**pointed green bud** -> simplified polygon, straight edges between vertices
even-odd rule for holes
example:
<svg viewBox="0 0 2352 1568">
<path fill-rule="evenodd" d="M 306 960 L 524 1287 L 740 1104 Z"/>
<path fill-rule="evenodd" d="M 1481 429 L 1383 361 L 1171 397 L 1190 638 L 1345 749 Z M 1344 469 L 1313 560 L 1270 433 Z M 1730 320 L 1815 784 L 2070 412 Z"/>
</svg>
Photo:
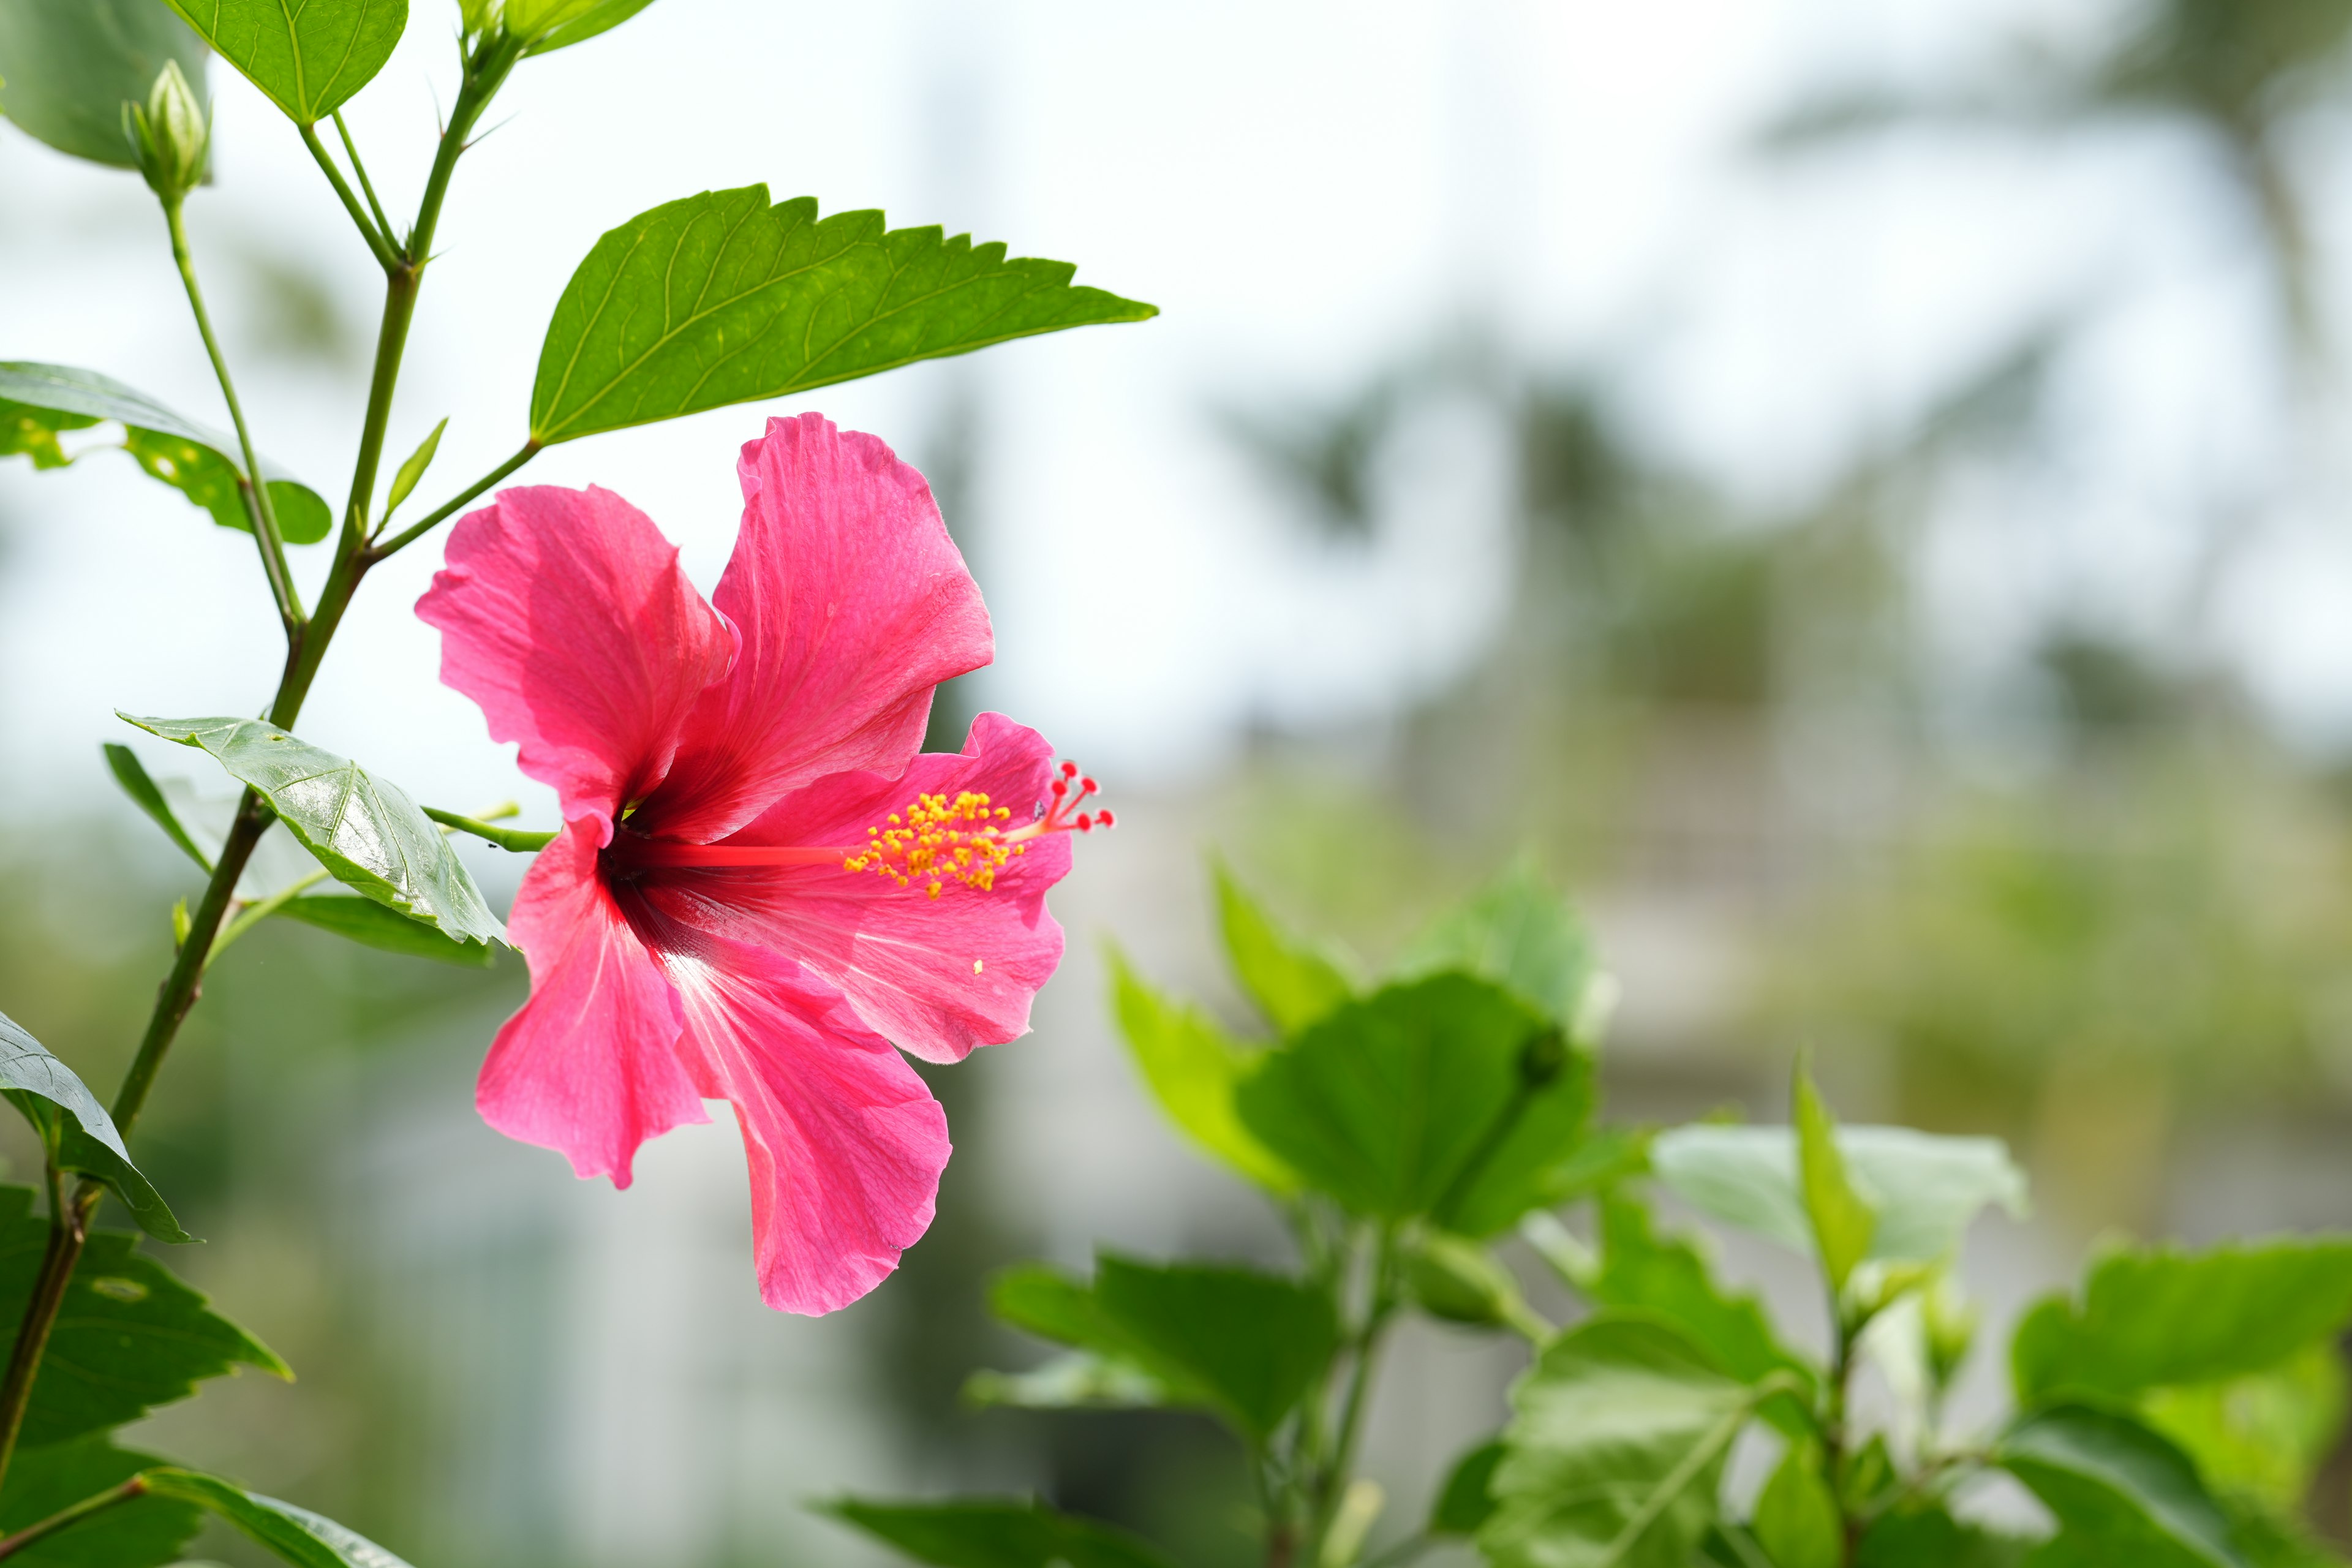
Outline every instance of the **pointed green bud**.
<svg viewBox="0 0 2352 1568">
<path fill-rule="evenodd" d="M 155 79 L 145 105 L 125 105 L 127 122 L 142 172 L 150 186 L 166 205 L 176 205 L 188 191 L 204 180 L 209 143 L 209 116 L 174 60 L 167 59 Z"/>
<path fill-rule="evenodd" d="M 1445 1233 L 1431 1232 L 1417 1237 L 1405 1250 L 1403 1278 L 1412 1298 L 1427 1313 L 1443 1321 L 1473 1326 L 1514 1328 L 1538 1343 L 1549 1338 L 1552 1329 L 1528 1307 L 1511 1273 L 1481 1245 Z"/>
</svg>

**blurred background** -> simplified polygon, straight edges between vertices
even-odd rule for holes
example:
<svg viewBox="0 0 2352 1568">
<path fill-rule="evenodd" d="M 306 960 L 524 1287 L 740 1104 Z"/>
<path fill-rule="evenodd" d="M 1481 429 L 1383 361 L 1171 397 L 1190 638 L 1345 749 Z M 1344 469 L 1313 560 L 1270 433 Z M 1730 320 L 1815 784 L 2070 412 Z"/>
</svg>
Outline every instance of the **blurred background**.
<svg viewBox="0 0 2352 1568">
<path fill-rule="evenodd" d="M 933 1234 L 868 1301 L 816 1322 L 765 1313 L 752 1288 L 740 1151 L 724 1121 L 653 1144 L 620 1196 L 474 1120 L 470 1078 L 524 971 L 456 972 L 273 928 L 224 961 L 142 1127 L 142 1155 L 205 1246 L 172 1259 L 300 1371 L 291 1389 L 247 1376 L 156 1419 L 152 1439 L 441 1565 L 866 1563 L 875 1553 L 801 1506 L 840 1490 L 1041 1489 L 1213 1566 L 1244 1559 L 1238 1458 L 1176 1415 L 974 1414 L 956 1400 L 968 1371 L 1035 1358 L 981 1311 L 985 1272 L 1024 1255 L 1082 1262 L 1094 1246 L 1280 1258 L 1269 1218 L 1160 1128 L 1107 1025 L 1102 950 L 1115 939 L 1152 978 L 1244 1016 L 1211 954 L 1203 852 L 1218 848 L 1285 914 L 1380 963 L 1431 910 L 1525 852 L 1580 903 L 1625 995 L 1606 1062 L 1613 1115 L 1780 1114 L 1789 1056 L 1809 1043 L 1844 1116 L 2005 1135 L 2034 1175 L 2037 1218 L 1980 1227 L 1969 1261 L 1999 1319 L 2109 1232 L 2190 1238 L 2352 1222 L 2352 483 L 2344 453 L 2352 177 L 2352 0 L 1528 0 L 1147 6 L 661 0 L 621 31 L 523 68 L 452 196 L 392 432 L 395 455 L 450 415 L 429 499 L 512 450 L 551 304 L 598 233 L 663 199 L 751 181 L 1058 258 L 1165 314 L 555 449 L 525 479 L 610 485 L 661 521 L 708 588 L 732 542 L 735 447 L 798 406 L 881 434 L 930 474 L 996 616 L 998 663 L 944 693 L 935 746 L 984 706 L 1034 722 L 1105 781 L 1121 822 L 1055 897 L 1071 947 L 1026 1038 L 932 1074 L 958 1140 Z M 97 750 L 134 712 L 249 711 L 275 678 L 275 629 L 248 545 L 112 456 L 52 475 L 0 464 L 0 1005 L 100 1083 L 128 1057 L 189 869 L 110 789 Z M 190 204 L 193 237 L 266 451 L 339 494 L 373 332 L 374 270 L 287 126 L 239 78 L 215 67 L 217 184 Z M 0 353 L 87 364 L 220 422 L 152 202 L 134 177 L 70 162 L 0 123 Z M 438 559 L 428 544 L 373 577 L 305 716 L 305 731 L 454 810 L 519 797 L 530 826 L 553 807 L 436 677 L 437 647 L 408 608 Z M 1375 1420 L 1373 1464 L 1409 1518 L 1440 1466 L 1497 1417 L 1512 1356 L 1431 1330 L 1406 1337 Z M 390 205 L 413 204 L 455 76 L 455 4 L 415 0 L 406 44 L 349 116 Z M 1732 1244 L 1728 1267 L 1810 1310 L 1771 1260 Z M 484 849 L 476 868 L 501 906 L 520 865 Z M 203 760 L 142 743 L 159 774 Z"/>
</svg>

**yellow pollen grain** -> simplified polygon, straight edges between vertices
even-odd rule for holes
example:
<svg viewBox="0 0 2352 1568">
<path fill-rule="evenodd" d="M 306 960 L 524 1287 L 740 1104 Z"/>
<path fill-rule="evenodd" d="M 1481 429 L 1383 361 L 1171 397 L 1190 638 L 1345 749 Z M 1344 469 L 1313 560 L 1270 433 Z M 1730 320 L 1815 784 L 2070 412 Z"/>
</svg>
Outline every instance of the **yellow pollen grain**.
<svg viewBox="0 0 2352 1568">
<path fill-rule="evenodd" d="M 950 880 L 986 891 L 992 889 L 995 874 L 1024 847 L 1005 843 L 997 823 L 1011 820 L 1010 808 L 992 806 L 987 795 L 966 791 L 951 798 L 942 794 L 922 794 L 906 812 L 890 814 L 884 827 L 869 827 L 867 846 L 844 858 L 843 870 L 853 873 L 874 872 L 905 888 L 923 880 L 929 898 L 937 899 Z"/>
</svg>

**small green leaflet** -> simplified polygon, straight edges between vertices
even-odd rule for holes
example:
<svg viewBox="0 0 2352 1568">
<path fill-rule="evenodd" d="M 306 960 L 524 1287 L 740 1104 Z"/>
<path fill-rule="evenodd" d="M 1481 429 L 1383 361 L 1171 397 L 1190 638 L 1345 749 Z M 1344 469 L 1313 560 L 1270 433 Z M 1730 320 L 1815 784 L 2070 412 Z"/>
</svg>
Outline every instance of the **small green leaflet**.
<svg viewBox="0 0 2352 1568">
<path fill-rule="evenodd" d="M 248 1491 L 218 1477 L 173 1467 L 160 1467 L 142 1472 L 150 1495 L 199 1506 L 212 1511 L 297 1568 L 410 1568 L 402 1559 L 335 1521 L 298 1506 Z"/>
<path fill-rule="evenodd" d="M 243 1330 L 209 1310 L 205 1298 L 135 1247 L 138 1237 L 130 1232 L 92 1231 L 71 1281 L 32 1394 L 20 1440 L 28 1447 L 63 1442 L 121 1425 L 194 1393 L 195 1384 L 247 1366 L 290 1379 L 286 1363 Z M 28 1188 L 0 1185 L 0 1322 L 20 1320 L 49 1237 L 47 1222 L 32 1213 L 35 1194 Z"/>
<path fill-rule="evenodd" d="M 1798 1143 L 1800 1185 L 1813 1240 L 1832 1293 L 1843 1291 L 1854 1268 L 1869 1255 L 1877 1218 L 1873 1206 L 1854 1190 L 1836 1141 L 1836 1123 L 1801 1061 L 1794 1071 L 1793 1114 Z"/>
<path fill-rule="evenodd" d="M 173 720 L 122 715 L 126 721 L 160 737 L 204 750 L 219 761 L 230 774 L 261 793 L 290 832 L 340 880 L 382 905 L 441 930 L 455 940 L 475 942 L 504 941 L 506 933 L 442 834 L 399 787 L 368 773 L 356 764 L 260 721 L 223 718 Z"/>
<path fill-rule="evenodd" d="M 907 1556 L 935 1568 L 1172 1568 L 1168 1560 L 1146 1542 L 1108 1526 L 1063 1513 L 1036 1500 L 964 1499 L 911 1504 L 843 1498 L 819 1510 L 876 1536 Z"/>
<path fill-rule="evenodd" d="M 0 1015 L 0 1085 L 35 1127 L 58 1166 L 106 1182 L 147 1233 L 169 1243 L 194 1240 L 181 1229 L 167 1205 L 132 1163 L 113 1120 L 79 1077 L 5 1015 Z"/>
<path fill-rule="evenodd" d="M 232 65 L 299 124 L 307 126 L 323 119 L 364 87 L 388 59 L 405 27 L 408 0 L 305 0 L 299 5 L 279 0 L 163 0 Z"/>
<path fill-rule="evenodd" d="M 9 1559 L 12 1568 L 153 1568 L 180 1561 L 183 1548 L 203 1524 L 201 1510 L 184 1501 L 149 1495 L 118 1502 L 54 1535 L 32 1544 Z M 115 1447 L 110 1435 L 101 1433 L 68 1442 L 18 1449 L 11 1461 L 0 1496 L 0 1534 L 16 1532 L 118 1486 L 142 1471 L 164 1462 L 154 1456 Z"/>
<path fill-rule="evenodd" d="M 123 105 L 143 102 L 165 61 L 175 61 L 198 95 L 204 94 L 206 49 L 184 24 L 152 0 L 0 0 L 0 113 L 31 135 L 63 153 L 107 164 L 133 169 L 138 163 L 123 123 Z"/>
<path fill-rule="evenodd" d="M 2067 1562 L 2131 1563 L 2137 1568 L 2242 1568 L 2226 1521 L 2187 1458 L 2171 1443 L 2128 1415 L 2084 1405 L 2065 1405 L 2029 1415 L 2011 1428 L 1997 1445 L 1993 1461 L 2014 1475 L 2040 1498 L 2061 1522 L 2060 1542 L 2071 1537 L 2080 1549 L 2059 1556 Z"/>
<path fill-rule="evenodd" d="M 387 519 L 415 488 L 434 459 L 439 441 L 449 420 L 445 416 L 401 465 L 387 495 L 383 514 Z"/>
<path fill-rule="evenodd" d="M 208 873 L 213 869 L 211 859 L 199 847 L 133 751 L 118 743 L 105 742 L 102 747 L 110 773 L 128 797 L 146 814 L 184 854 Z"/>
<path fill-rule="evenodd" d="M 1213 866 L 1221 931 L 1231 966 L 1245 991 L 1277 1033 L 1286 1036 L 1297 1034 L 1352 997 L 1356 990 L 1339 960 L 1297 939 L 1284 929 L 1221 862 Z"/>
<path fill-rule="evenodd" d="M 1036 333 L 1090 324 L 1146 320 L 1156 308 L 1070 283 L 1072 264 L 1005 257 L 1003 246 L 946 237 L 938 226 L 886 231 L 879 211 L 844 212 L 820 221 L 813 196 L 771 205 L 765 185 L 698 195 L 656 207 L 602 237 L 559 299 L 542 349 L 531 400 L 530 441 L 540 447 L 736 403 L 772 398 Z"/>
<path fill-rule="evenodd" d="M 0 456 L 28 455 L 37 468 L 60 468 L 72 461 L 57 440 L 57 433 L 113 420 L 125 427 L 123 448 L 152 477 L 180 490 L 222 526 L 252 531 L 239 488 L 243 474 L 236 440 L 199 426 L 140 392 L 93 371 L 35 362 L 0 362 Z M 272 474 L 268 483 L 281 533 L 288 543 L 316 543 L 331 532 L 332 518 L 325 500 L 299 482 Z"/>
</svg>

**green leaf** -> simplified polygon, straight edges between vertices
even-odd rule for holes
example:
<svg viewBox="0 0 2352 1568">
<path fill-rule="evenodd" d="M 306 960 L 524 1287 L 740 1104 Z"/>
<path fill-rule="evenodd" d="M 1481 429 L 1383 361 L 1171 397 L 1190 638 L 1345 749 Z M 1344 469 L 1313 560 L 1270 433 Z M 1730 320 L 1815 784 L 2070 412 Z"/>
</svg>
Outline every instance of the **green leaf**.
<svg viewBox="0 0 2352 1568">
<path fill-rule="evenodd" d="M 964 1384 L 963 1397 L 971 1405 L 1045 1409 L 1160 1407 L 1173 1403 L 1165 1385 L 1127 1360 L 1085 1352 L 1073 1352 L 1024 1373 L 976 1371 Z"/>
<path fill-rule="evenodd" d="M 0 113 L 33 136 L 61 152 L 110 165 L 135 169 L 138 162 L 124 127 L 124 104 L 143 102 L 166 61 L 175 61 L 192 86 L 203 91 L 205 49 L 186 26 L 151 0 L 0 0 Z M 9 449 L 0 433 L 0 454 Z"/>
<path fill-rule="evenodd" d="M 170 1243 L 195 1240 L 182 1229 L 161 1197 L 132 1163 L 112 1118 L 79 1078 L 5 1015 L 0 1015 L 0 1087 L 33 1124 L 58 1166 L 104 1181 L 146 1232 Z"/>
<path fill-rule="evenodd" d="M 70 461 L 54 437 L 58 430 L 84 428 L 101 421 L 115 421 L 126 427 L 123 447 L 152 476 L 181 491 L 221 525 L 248 531 L 252 529 L 238 489 L 243 472 L 236 440 L 205 428 L 123 384 L 88 370 L 33 362 L 0 362 L 0 456 L 29 453 L 37 468 L 59 468 Z M 314 543 L 327 536 L 333 521 L 326 502 L 307 486 L 272 473 L 268 481 L 281 535 L 289 543 Z"/>
<path fill-rule="evenodd" d="M 449 421 L 446 416 L 401 465 L 396 473 L 384 507 L 384 514 L 387 518 L 413 491 L 429 468 L 437 451 L 437 445 Z"/>
<path fill-rule="evenodd" d="M 1818 1446 L 1809 1442 L 1791 1442 L 1758 1499 L 1749 1528 L 1755 1539 L 1769 1556 L 1775 1568 L 1841 1568 L 1844 1555 L 1843 1526 L 1837 1502 L 1821 1474 L 1822 1455 Z"/>
<path fill-rule="evenodd" d="M 2073 1393 L 2128 1401 L 2152 1387 L 2225 1379 L 2262 1371 L 2352 1321 L 2352 1238 L 2332 1237 L 2227 1244 L 2200 1253 L 2168 1247 L 2112 1251 L 2092 1265 L 2080 1306 L 2061 1293 L 2042 1300 L 2021 1323 L 2011 1345 L 2012 1373 L 2021 1405 Z"/>
<path fill-rule="evenodd" d="M 2283 1362 L 2261 1372 L 2220 1381 L 2153 1388 L 2141 1397 L 2139 1414 L 2154 1427 L 2184 1448 L 2216 1494 L 2242 1494 L 2277 1512 L 2294 1515 L 2310 1494 L 2318 1470 L 2344 1427 L 2347 1375 L 2333 1337 L 2314 1341 Z"/>
<path fill-rule="evenodd" d="M 1546 886 L 1532 863 L 1521 860 L 1456 908 L 1444 914 L 1418 937 L 1398 962 L 1397 973 L 1409 976 L 1458 969 L 1500 984 L 1539 1009 L 1581 1043 L 1590 1044 L 1585 1002 L 1595 974 L 1589 942 L 1570 910 Z"/>
<path fill-rule="evenodd" d="M 1112 1527 L 1059 1512 L 1040 1500 L 969 1499 L 927 1503 L 890 1503 L 845 1498 L 819 1508 L 824 1511 L 872 1534 L 914 1560 L 940 1568 L 1172 1568 L 1166 1559 L 1148 1542 Z"/>
<path fill-rule="evenodd" d="M 143 1473 L 152 1495 L 199 1506 L 217 1515 L 281 1558 L 302 1568 L 409 1568 L 402 1559 L 335 1521 L 300 1507 L 248 1491 L 219 1477 L 173 1467 L 160 1467 Z"/>
<path fill-rule="evenodd" d="M 512 36 L 528 40 L 527 56 L 540 55 L 573 45 L 614 27 L 645 8 L 652 0 L 508 0 L 502 20 Z"/>
<path fill-rule="evenodd" d="M 1356 991 L 1339 960 L 1305 943 L 1282 928 L 1221 862 L 1213 865 L 1221 930 L 1231 965 L 1245 991 L 1278 1033 L 1286 1036 L 1297 1033 L 1350 999 Z"/>
<path fill-rule="evenodd" d="M 134 752 L 127 747 L 112 742 L 104 742 L 103 751 L 111 773 L 127 796 L 158 825 L 178 847 L 208 874 L 212 869 L 211 861 L 194 842 Z"/>
<path fill-rule="evenodd" d="M 1540 1016 L 1500 988 L 1467 976 L 1448 974 L 1391 986 L 1334 1011 L 1276 1051 L 1239 1088 L 1236 1101 L 1243 1124 L 1310 1184 L 1359 1214 L 1398 1219 L 1424 1215 L 1473 1238 L 1499 1232 L 1562 1192 L 1583 1146 L 1591 1108 L 1591 1065 L 1582 1052 L 1559 1051 L 1559 1035 Z"/>
<path fill-rule="evenodd" d="M 173 1277 L 159 1262 L 136 1250 L 136 1235 L 94 1229 L 77 1265 L 31 1396 L 20 1440 L 28 1447 L 63 1442 L 135 1420 L 152 1408 L 187 1397 L 198 1383 L 246 1365 L 290 1380 L 291 1373 L 275 1354 L 242 1330 L 207 1310 L 205 1297 Z M 20 1321 L 47 1247 L 48 1224 L 31 1214 L 35 1194 L 26 1187 L 0 1186 L 0 1322 Z"/>
<path fill-rule="evenodd" d="M 765 185 L 694 195 L 654 208 L 604 236 L 571 279 L 557 305 L 541 356 L 531 403 L 531 441 L 542 446 L 745 401 L 770 399 L 1027 335 L 1094 323 L 1147 320 L 1156 309 L 1070 283 L 1071 264 L 1005 258 L 1003 246 L 945 238 L 938 226 L 887 231 L 879 211 L 845 212 L 819 221 L 814 197 L 771 205 Z"/>
<path fill-rule="evenodd" d="M 1735 1377 L 1752 1384 L 1780 1371 L 1794 1374 L 1809 1388 L 1816 1379 L 1812 1369 L 1777 1342 L 1761 1305 L 1751 1293 L 1728 1291 L 1717 1281 L 1705 1256 L 1690 1239 L 1660 1236 L 1646 1207 L 1629 1196 L 1611 1192 L 1600 1202 L 1601 1268 L 1581 1289 L 1598 1306 L 1641 1310 L 1671 1321 Z"/>
<path fill-rule="evenodd" d="M 1800 1184 L 1811 1235 L 1832 1293 L 1843 1292 L 1853 1268 L 1868 1255 L 1877 1219 L 1872 1205 L 1853 1190 L 1837 1144 L 1835 1122 L 1801 1060 L 1793 1076 L 1793 1108 L 1798 1144 Z"/>
<path fill-rule="evenodd" d="M 1726 1456 L 1753 1406 L 1754 1391 L 1719 1371 L 1681 1333 L 1656 1320 L 1603 1311 L 1567 1331 L 1551 1344 L 1513 1392 L 1514 1417 L 1504 1433 L 1507 1453 L 1490 1482 L 1496 1510 L 1478 1533 L 1478 1544 L 1494 1568 L 1684 1568 L 1717 1515 L 1717 1496 Z"/>
<path fill-rule="evenodd" d="M 1997 1139 L 1946 1137 L 1899 1127 L 1838 1128 L 1834 1140 L 1853 1187 L 1877 1215 L 1866 1257 L 1885 1261 L 1928 1262 L 1948 1255 L 1978 1211 L 1993 1203 L 2021 1217 L 2026 1208 L 2024 1179 Z M 1706 1214 L 1810 1255 L 1813 1250 L 1812 1229 L 1801 1194 L 1795 1137 L 1791 1129 L 1691 1124 L 1656 1136 L 1650 1149 L 1651 1169 L 1674 1193 Z"/>
<path fill-rule="evenodd" d="M 2029 1415 L 2011 1428 L 1996 1447 L 1993 1460 L 2032 1490 L 2060 1521 L 2066 1561 L 2129 1563 L 2138 1568 L 2241 1568 L 2242 1561 L 2230 1542 L 2228 1524 L 2185 1454 L 2146 1426 L 2118 1412 L 2083 1405 L 2063 1405 Z"/>
<path fill-rule="evenodd" d="M 1432 1535 L 1474 1537 L 1492 1516 L 1496 1506 L 1491 1489 L 1492 1479 L 1507 1450 L 1500 1437 L 1481 1444 L 1463 1455 L 1450 1469 L 1434 1502 L 1425 1531 Z"/>
<path fill-rule="evenodd" d="M 344 759 L 260 721 L 224 718 L 174 720 L 121 715 L 128 721 L 162 738 L 206 751 L 233 776 L 261 793 L 290 832 L 340 880 L 372 900 L 462 941 L 504 941 L 503 929 L 442 834 L 403 791 Z"/>
<path fill-rule="evenodd" d="M 1882 1516 L 1863 1534 L 1856 1554 L 1855 1568 L 2019 1568 L 2037 1544 L 2032 1540 L 1992 1532 L 1974 1524 L 1959 1521 L 1940 1505 L 1891 1511 Z"/>
<path fill-rule="evenodd" d="M 151 1568 L 177 1561 L 182 1548 L 202 1524 L 200 1510 L 173 1499 L 149 1495 L 122 1501 L 20 1551 L 9 1560 L 19 1568 Z M 97 1435 L 71 1442 L 17 1449 L 8 1468 L 5 1488 L 0 1488 L 0 1533 L 13 1533 L 117 1486 L 160 1461 L 152 1456 L 115 1447 L 107 1435 Z"/>
<path fill-rule="evenodd" d="M 487 942 L 459 942 L 437 929 L 400 914 L 368 898 L 340 895 L 313 895 L 294 899 L 274 910 L 274 914 L 323 930 L 361 944 L 388 952 L 465 967 L 489 968 L 494 964 L 497 948 Z"/>
<path fill-rule="evenodd" d="M 1204 1405 L 1223 1415 L 1242 1432 L 1261 1440 L 1274 1431 L 1326 1369 L 1338 1346 L 1338 1326 L 1325 1296 L 1286 1278 L 1250 1269 L 1189 1265 L 1155 1266 L 1102 1254 L 1091 1289 L 1041 1266 L 1024 1266 L 1000 1276 L 992 1291 L 992 1308 L 1005 1321 L 1045 1338 L 1101 1354 L 1138 1369 L 1165 1387 L 1169 1403 Z"/>
<path fill-rule="evenodd" d="M 1241 1124 L 1234 1104 L 1236 1086 L 1259 1065 L 1200 1008 L 1169 1000 L 1136 975 L 1121 952 L 1110 950 L 1116 1015 L 1123 1036 L 1149 1086 L 1170 1118 L 1201 1148 L 1245 1178 L 1272 1192 L 1287 1194 L 1297 1190 L 1298 1177 Z"/>
<path fill-rule="evenodd" d="M 363 88 L 389 58 L 404 28 L 408 0 L 163 0 L 232 65 L 299 124 L 307 126 L 323 119 Z"/>
</svg>

